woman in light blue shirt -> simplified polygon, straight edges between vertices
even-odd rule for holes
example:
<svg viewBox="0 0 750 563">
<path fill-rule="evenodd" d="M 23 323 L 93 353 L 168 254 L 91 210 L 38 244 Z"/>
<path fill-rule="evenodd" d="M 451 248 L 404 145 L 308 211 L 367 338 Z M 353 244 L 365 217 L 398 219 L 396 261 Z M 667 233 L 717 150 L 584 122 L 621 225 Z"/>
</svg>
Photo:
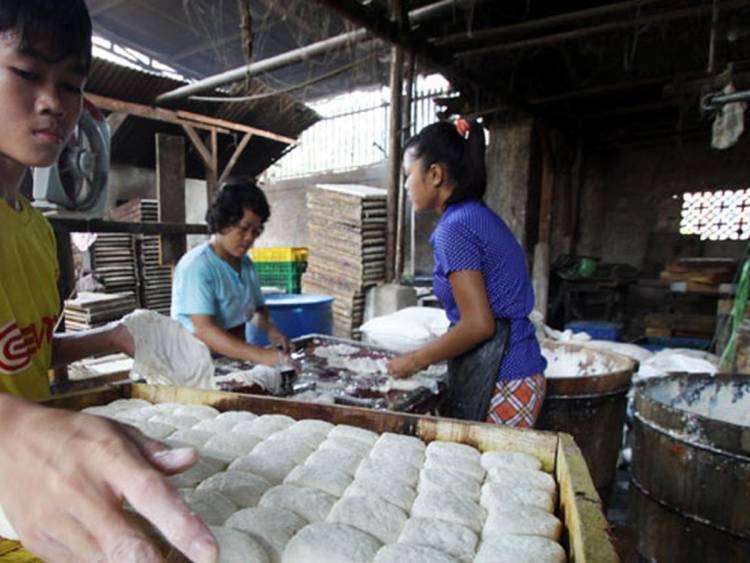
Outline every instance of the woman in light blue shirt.
<svg viewBox="0 0 750 563">
<path fill-rule="evenodd" d="M 232 358 L 251 361 L 259 364 L 274 365 L 285 362 L 284 353 L 290 350 L 289 338 L 274 324 L 268 313 L 253 264 L 247 253 L 261 233 L 270 214 L 270 209 L 264 193 L 250 180 L 231 180 L 221 186 L 205 216 L 212 237 L 209 241 L 194 248 L 181 258 L 175 270 L 171 309 L 171 315 L 216 353 Z M 245 324 L 250 320 L 267 334 L 272 346 L 269 350 L 245 342 Z"/>
</svg>

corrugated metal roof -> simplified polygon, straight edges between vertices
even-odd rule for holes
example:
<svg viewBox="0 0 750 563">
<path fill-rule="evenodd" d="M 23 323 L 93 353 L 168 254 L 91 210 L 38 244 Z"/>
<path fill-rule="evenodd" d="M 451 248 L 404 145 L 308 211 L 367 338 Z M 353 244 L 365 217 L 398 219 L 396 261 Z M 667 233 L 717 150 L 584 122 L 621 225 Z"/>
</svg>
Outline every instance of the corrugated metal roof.
<svg viewBox="0 0 750 563">
<path fill-rule="evenodd" d="M 317 113 L 287 95 L 279 95 L 245 103 L 202 103 L 185 100 L 172 104 L 169 108 L 189 111 L 232 121 L 294 138 L 320 119 Z M 124 101 L 148 105 L 152 105 L 157 95 L 185 84 L 184 82 L 127 67 L 97 58 L 93 62 L 86 90 L 92 93 Z M 130 117 L 123 123 L 113 140 L 113 162 L 153 168 L 155 161 L 155 149 L 154 134 L 159 133 L 185 135 L 179 126 L 135 117 Z M 279 158 L 289 148 L 286 144 L 254 135 L 234 169 L 235 173 L 254 176 L 259 174 Z M 231 156 L 238 139 L 225 135 L 219 135 L 219 161 L 221 170 Z M 205 174 L 202 162 L 188 141 L 188 176 L 202 178 Z M 250 92 L 257 93 L 269 91 L 268 87 L 257 81 L 251 81 Z"/>
</svg>

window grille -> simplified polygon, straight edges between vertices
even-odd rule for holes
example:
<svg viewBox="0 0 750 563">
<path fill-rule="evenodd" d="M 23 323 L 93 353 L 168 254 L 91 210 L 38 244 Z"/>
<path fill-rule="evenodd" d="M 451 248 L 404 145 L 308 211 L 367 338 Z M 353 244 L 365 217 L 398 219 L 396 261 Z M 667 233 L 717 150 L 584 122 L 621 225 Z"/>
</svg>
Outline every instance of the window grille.
<svg viewBox="0 0 750 563">
<path fill-rule="evenodd" d="M 750 240 L 750 188 L 742 189 L 692 192 L 684 193 L 681 215 L 680 233 L 684 235 L 698 235 L 703 240 L 719 241 L 728 240 Z"/>
<path fill-rule="evenodd" d="M 298 145 L 290 148 L 288 152 L 266 172 L 265 181 L 274 181 L 323 173 L 340 172 L 378 163 L 388 158 L 389 90 L 385 87 L 375 90 L 354 92 L 308 105 L 324 118 L 304 132 L 301 136 Z M 446 95 L 449 89 L 447 81 L 438 74 L 417 79 L 416 95 L 412 101 L 412 128 L 408 137 L 437 120 L 433 98 Z"/>
</svg>

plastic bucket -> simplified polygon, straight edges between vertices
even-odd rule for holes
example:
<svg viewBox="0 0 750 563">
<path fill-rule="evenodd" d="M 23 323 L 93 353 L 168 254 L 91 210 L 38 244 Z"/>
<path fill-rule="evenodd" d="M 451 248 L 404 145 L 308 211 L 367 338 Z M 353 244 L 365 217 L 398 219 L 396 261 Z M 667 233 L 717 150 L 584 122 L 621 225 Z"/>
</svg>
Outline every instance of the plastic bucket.
<svg viewBox="0 0 750 563">
<path fill-rule="evenodd" d="M 265 297 L 267 307 L 274 323 L 290 338 L 313 333 L 330 335 L 333 331 L 332 312 L 333 297 L 322 295 L 294 294 L 281 294 L 279 295 L 269 295 Z M 247 342 L 261 346 L 267 346 L 269 342 L 265 334 L 259 330 L 251 323 L 246 323 L 246 338 Z"/>
</svg>

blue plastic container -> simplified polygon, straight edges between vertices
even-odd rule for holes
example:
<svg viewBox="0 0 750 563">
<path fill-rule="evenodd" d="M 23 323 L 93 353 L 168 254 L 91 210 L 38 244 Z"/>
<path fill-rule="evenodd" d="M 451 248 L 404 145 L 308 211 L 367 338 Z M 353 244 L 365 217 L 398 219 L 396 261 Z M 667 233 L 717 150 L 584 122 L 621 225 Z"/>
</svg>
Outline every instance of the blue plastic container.
<svg viewBox="0 0 750 563">
<path fill-rule="evenodd" d="M 622 326 L 621 324 L 603 321 L 573 321 L 565 324 L 565 329 L 568 329 L 575 333 L 584 332 L 588 333 L 592 338 L 596 340 L 619 341 L 620 337 L 620 333 Z"/>
<path fill-rule="evenodd" d="M 289 338 L 293 338 L 312 333 L 325 334 L 329 335 L 333 333 L 332 309 L 333 297 L 322 295 L 294 294 L 281 294 L 279 295 L 269 295 L 265 297 L 267 307 L 273 321 Z M 257 329 L 252 323 L 246 323 L 246 341 L 259 346 L 267 346 L 269 342 L 265 334 Z"/>
<path fill-rule="evenodd" d="M 685 337 L 645 337 L 634 341 L 633 343 L 652 351 L 658 351 L 666 349 L 679 348 L 684 348 L 700 350 L 709 350 L 712 341 L 708 339 L 704 339 Z"/>
</svg>

